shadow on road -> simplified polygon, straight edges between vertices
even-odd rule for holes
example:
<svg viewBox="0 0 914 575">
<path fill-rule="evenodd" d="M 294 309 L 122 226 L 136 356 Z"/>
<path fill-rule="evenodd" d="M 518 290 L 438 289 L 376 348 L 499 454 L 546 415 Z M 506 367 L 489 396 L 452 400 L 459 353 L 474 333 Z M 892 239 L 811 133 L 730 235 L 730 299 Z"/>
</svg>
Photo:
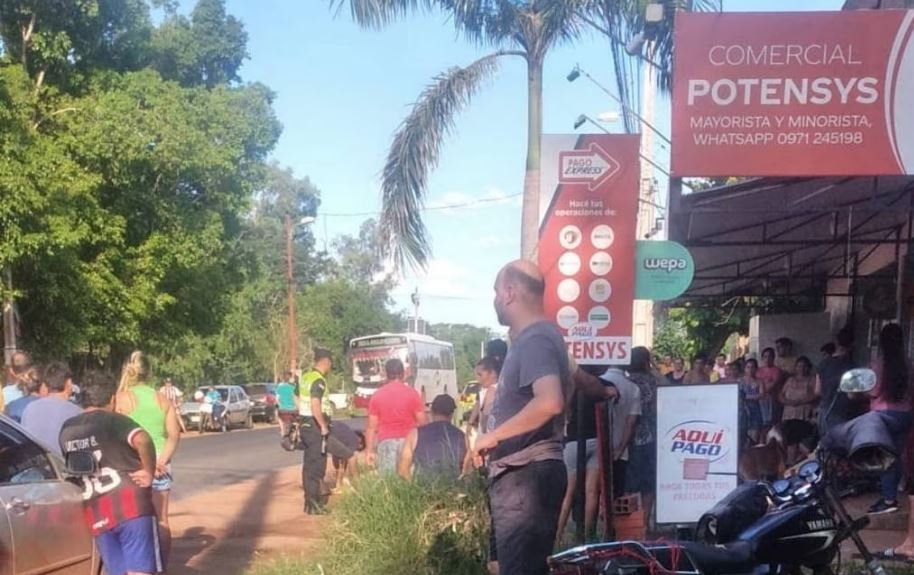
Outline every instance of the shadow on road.
<svg viewBox="0 0 914 575">
<path fill-rule="evenodd" d="M 206 525 L 208 514 L 204 511 L 195 514 L 203 524 L 186 529 L 182 535 L 174 540 L 172 555 L 169 561 L 169 573 L 179 575 L 219 573 L 225 575 L 239 575 L 245 572 L 251 564 L 256 554 L 258 536 L 264 532 L 269 500 L 274 492 L 278 473 L 273 471 L 257 481 L 248 498 L 235 516 L 228 521 L 224 531 L 216 532 Z M 217 514 L 221 501 L 217 496 L 212 499 L 213 514 Z M 224 501 L 227 506 L 235 507 L 234 502 Z"/>
</svg>

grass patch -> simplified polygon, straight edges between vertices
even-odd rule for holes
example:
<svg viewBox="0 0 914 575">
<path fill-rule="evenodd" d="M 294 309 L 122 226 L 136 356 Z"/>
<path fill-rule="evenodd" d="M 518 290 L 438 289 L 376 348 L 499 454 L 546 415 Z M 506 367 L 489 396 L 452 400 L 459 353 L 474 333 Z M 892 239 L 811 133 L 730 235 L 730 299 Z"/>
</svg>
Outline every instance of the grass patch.
<svg viewBox="0 0 914 575">
<path fill-rule="evenodd" d="M 443 484 L 406 482 L 394 477 L 382 478 L 375 475 L 365 476 L 355 483 L 353 489 L 342 496 L 332 510 L 331 524 L 324 544 L 317 557 L 306 559 L 281 559 L 253 567 L 249 575 L 400 575 L 486 575 L 485 562 L 488 551 L 488 516 L 483 485 L 479 482 L 451 486 Z"/>
</svg>

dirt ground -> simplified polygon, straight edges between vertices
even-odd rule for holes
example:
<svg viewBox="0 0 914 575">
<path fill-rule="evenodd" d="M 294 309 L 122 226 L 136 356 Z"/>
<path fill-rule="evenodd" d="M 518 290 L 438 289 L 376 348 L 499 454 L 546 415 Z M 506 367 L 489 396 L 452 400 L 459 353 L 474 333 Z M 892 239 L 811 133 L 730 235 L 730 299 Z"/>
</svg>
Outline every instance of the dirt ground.
<svg viewBox="0 0 914 575">
<path fill-rule="evenodd" d="M 169 563 L 168 573 L 176 575 L 209 574 L 240 575 L 255 561 L 287 554 L 299 557 L 312 551 L 319 543 L 328 518 L 305 515 L 302 510 L 302 493 L 300 487 L 300 468 L 296 466 L 278 470 L 258 480 L 252 480 L 191 497 L 172 504 L 170 516 L 173 535 L 173 548 Z"/>
</svg>

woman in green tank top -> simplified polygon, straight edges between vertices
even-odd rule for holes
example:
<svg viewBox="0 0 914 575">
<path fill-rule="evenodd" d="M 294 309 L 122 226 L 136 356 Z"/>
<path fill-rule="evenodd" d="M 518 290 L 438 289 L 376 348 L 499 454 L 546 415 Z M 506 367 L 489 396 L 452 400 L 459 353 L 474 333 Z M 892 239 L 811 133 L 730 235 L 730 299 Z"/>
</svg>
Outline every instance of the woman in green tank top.
<svg viewBox="0 0 914 575">
<path fill-rule="evenodd" d="M 154 444 L 156 452 L 156 476 L 152 486 L 153 494 L 153 501 L 159 525 L 159 532 L 163 558 L 166 566 L 171 544 L 171 535 L 168 519 L 168 505 L 172 479 L 170 472 L 170 463 L 176 451 L 180 436 L 180 424 L 174 404 L 148 384 L 150 373 L 149 361 L 141 351 L 134 351 L 125 363 L 122 371 L 119 389 L 116 398 L 116 411 L 132 419 L 148 433 Z"/>
</svg>

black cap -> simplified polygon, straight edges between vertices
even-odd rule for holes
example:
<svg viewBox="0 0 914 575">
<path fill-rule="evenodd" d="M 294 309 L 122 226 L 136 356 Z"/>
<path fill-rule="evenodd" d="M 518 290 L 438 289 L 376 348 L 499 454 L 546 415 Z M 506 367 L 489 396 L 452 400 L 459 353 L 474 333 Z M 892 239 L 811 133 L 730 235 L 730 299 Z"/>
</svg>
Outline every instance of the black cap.
<svg viewBox="0 0 914 575">
<path fill-rule="evenodd" d="M 446 416 L 452 416 L 456 409 L 456 404 L 454 399 L 450 395 L 442 394 L 435 397 L 431 405 L 431 411 L 436 414 Z"/>
</svg>

